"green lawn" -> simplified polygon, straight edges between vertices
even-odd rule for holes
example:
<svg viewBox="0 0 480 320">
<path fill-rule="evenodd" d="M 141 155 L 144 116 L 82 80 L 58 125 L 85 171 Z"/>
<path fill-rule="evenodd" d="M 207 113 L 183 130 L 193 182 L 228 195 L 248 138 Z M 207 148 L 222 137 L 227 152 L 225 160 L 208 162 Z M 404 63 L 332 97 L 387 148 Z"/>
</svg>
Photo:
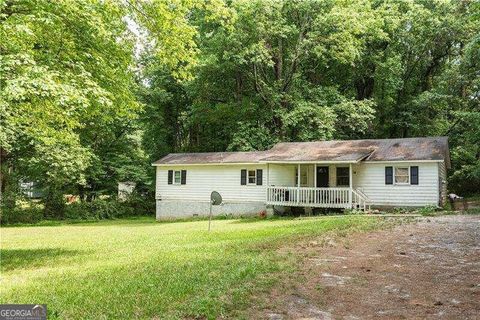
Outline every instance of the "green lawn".
<svg viewBox="0 0 480 320">
<path fill-rule="evenodd" d="M 207 233 L 207 221 L 167 223 L 158 223 L 149 218 L 51 226 L 11 227 L 1 229 L 1 268 L 0 303 L 47 303 L 50 318 L 113 318 L 117 319 L 138 318 L 169 318 L 202 317 L 213 318 L 224 315 L 229 315 L 236 310 L 244 308 L 250 295 L 273 284 L 277 275 L 294 267 L 295 255 L 279 255 L 275 249 L 282 244 L 300 240 L 304 237 L 329 232 L 344 234 L 352 230 L 370 230 L 384 224 L 382 218 L 346 216 L 300 219 L 276 220 L 213 220 L 213 232 Z"/>
</svg>

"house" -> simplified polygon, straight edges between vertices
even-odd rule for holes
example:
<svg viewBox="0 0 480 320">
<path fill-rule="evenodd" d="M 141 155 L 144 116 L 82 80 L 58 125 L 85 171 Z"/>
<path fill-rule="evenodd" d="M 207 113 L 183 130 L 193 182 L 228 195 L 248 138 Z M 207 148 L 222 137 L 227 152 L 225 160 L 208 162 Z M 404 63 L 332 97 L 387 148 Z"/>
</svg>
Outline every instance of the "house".
<svg viewBox="0 0 480 320">
<path fill-rule="evenodd" d="M 210 193 L 215 190 L 223 196 L 224 204 L 214 207 L 213 214 L 228 214 L 241 215 L 254 214 L 266 210 L 270 213 L 276 208 L 294 207 L 317 208 L 366 209 L 370 206 L 387 207 L 405 207 L 442 206 L 446 196 L 446 170 L 450 168 L 450 161 L 447 137 L 424 137 L 418 138 L 303 142 L 277 143 L 272 149 L 265 151 L 242 152 L 182 153 L 169 154 L 153 164 L 156 168 L 156 219 L 175 217 L 188 217 L 208 214 Z"/>
</svg>

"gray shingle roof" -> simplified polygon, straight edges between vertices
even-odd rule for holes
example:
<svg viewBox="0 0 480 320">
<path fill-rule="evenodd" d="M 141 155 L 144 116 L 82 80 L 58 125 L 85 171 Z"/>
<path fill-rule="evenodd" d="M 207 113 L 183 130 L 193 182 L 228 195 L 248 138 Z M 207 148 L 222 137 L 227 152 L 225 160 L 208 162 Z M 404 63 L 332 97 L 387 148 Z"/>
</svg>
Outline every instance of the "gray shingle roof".
<svg viewBox="0 0 480 320">
<path fill-rule="evenodd" d="M 356 140 L 341 140 L 306 142 L 292 142 L 278 143 L 271 149 L 266 151 L 244 152 L 185 153 L 169 154 L 153 164 L 179 164 L 240 163 L 277 162 L 300 162 L 305 161 L 334 162 L 343 161 L 347 162 L 368 161 L 397 161 L 420 160 L 444 160 L 449 168 L 450 162 L 447 137 L 422 137 L 418 138 L 382 139 Z"/>
<path fill-rule="evenodd" d="M 267 156 L 268 151 L 255 151 L 251 152 L 216 152 L 194 153 L 171 153 L 157 161 L 153 164 L 186 164 L 223 163 L 258 163 L 259 161 Z"/>
</svg>

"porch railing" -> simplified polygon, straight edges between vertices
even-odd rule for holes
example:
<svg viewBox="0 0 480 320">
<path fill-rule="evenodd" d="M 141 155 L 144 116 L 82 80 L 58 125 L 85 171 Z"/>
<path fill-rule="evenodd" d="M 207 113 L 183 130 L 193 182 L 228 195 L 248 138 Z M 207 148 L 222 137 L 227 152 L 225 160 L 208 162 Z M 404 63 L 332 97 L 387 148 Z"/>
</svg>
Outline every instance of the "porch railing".
<svg viewBox="0 0 480 320">
<path fill-rule="evenodd" d="M 368 207 L 368 211 L 370 211 L 370 200 L 367 195 L 360 190 L 358 189 L 353 189 L 352 192 L 352 204 L 353 208 L 360 209 L 364 211 L 367 211 L 367 205 Z"/>
<path fill-rule="evenodd" d="M 299 188 L 295 187 L 279 187 L 269 186 L 267 189 L 267 204 L 271 205 L 292 206 L 320 207 L 329 208 L 356 208 L 366 211 L 367 205 L 369 205 L 369 198 L 359 190 L 353 188 L 350 200 L 350 188 L 346 187 L 319 188 L 309 187 L 303 187 Z"/>
<path fill-rule="evenodd" d="M 317 207 L 340 208 L 350 208 L 350 188 L 344 188 L 340 187 L 334 188 L 323 188 L 303 187 L 299 188 L 295 187 L 267 187 L 267 204 L 273 205 L 294 206 L 308 206 Z"/>
</svg>

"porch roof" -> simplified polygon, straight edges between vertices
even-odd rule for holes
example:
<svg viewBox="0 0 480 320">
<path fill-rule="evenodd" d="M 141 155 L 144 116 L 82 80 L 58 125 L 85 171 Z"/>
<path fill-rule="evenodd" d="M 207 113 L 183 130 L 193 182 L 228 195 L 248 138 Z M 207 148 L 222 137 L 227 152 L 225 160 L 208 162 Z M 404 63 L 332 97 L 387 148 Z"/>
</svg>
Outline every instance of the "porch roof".
<svg viewBox="0 0 480 320">
<path fill-rule="evenodd" d="M 270 150 L 269 155 L 261 160 L 263 162 L 335 162 L 357 162 L 371 155 L 374 150 L 371 148 L 365 147 L 351 146 L 349 147 L 339 146 L 339 141 L 318 141 L 316 142 L 303 142 L 279 143 Z"/>
</svg>

